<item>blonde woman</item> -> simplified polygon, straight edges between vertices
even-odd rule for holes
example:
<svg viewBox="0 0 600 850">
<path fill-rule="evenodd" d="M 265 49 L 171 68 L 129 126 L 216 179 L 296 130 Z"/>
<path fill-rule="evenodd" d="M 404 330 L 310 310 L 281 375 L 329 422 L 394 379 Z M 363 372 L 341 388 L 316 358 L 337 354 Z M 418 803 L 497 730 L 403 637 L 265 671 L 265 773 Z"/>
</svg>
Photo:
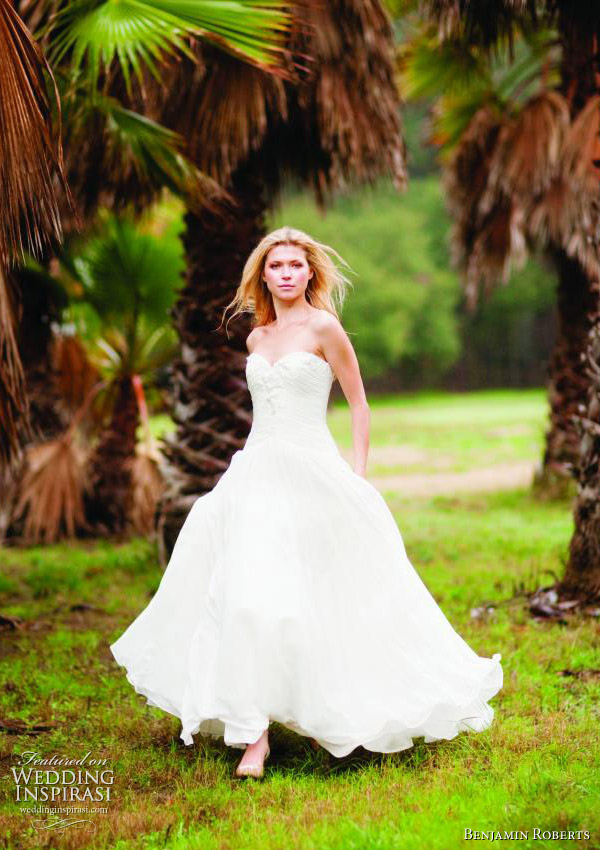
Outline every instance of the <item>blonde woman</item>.
<svg viewBox="0 0 600 850">
<path fill-rule="evenodd" d="M 213 490 L 197 498 L 186 520 L 155 597 L 110 649 L 135 689 L 154 705 L 181 718 L 183 743 L 191 746 L 195 733 L 224 739 L 225 744 L 245 751 L 235 775 L 262 777 L 264 760 L 269 754 L 268 725 L 273 721 L 312 739 L 338 758 L 360 746 L 379 753 L 406 750 L 421 735 L 427 742 L 488 728 L 495 714 L 487 702 L 502 686 L 501 654 L 480 658 L 454 630 L 407 558 L 401 534 L 383 497 L 365 478 L 371 417 L 356 355 L 338 317 L 335 302 L 341 306 L 348 282 L 333 259 L 340 256 L 305 233 L 286 227 L 265 236 L 248 258 L 237 293 L 225 312 L 252 312 L 255 326 L 248 337 L 246 375 L 253 406 L 253 422 L 244 450 L 238 451 Z M 353 442 L 352 466 L 341 455 L 325 421 L 331 385 L 337 379 L 349 403 Z"/>
</svg>

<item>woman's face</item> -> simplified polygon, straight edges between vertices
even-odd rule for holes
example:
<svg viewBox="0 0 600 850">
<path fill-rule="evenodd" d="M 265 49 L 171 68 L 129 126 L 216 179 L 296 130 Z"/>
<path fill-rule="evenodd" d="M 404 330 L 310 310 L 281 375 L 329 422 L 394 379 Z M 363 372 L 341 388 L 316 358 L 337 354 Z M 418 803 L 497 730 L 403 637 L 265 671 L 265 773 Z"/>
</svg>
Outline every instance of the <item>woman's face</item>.
<svg viewBox="0 0 600 850">
<path fill-rule="evenodd" d="M 278 245 L 270 250 L 266 259 L 263 275 L 272 296 L 285 300 L 293 300 L 299 296 L 303 295 L 313 274 L 313 270 L 309 266 L 304 250 L 300 246 L 290 245 Z"/>
</svg>

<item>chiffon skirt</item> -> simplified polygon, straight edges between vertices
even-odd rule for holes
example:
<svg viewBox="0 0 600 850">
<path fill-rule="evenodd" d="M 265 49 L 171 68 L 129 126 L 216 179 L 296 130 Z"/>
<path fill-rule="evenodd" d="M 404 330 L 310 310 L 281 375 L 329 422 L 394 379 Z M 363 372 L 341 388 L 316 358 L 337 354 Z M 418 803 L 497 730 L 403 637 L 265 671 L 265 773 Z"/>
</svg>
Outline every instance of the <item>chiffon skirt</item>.
<svg viewBox="0 0 600 850">
<path fill-rule="evenodd" d="M 129 682 L 150 704 L 181 718 L 181 739 L 189 746 L 195 734 L 223 738 L 227 745 L 241 749 L 258 739 L 271 720 L 314 739 L 337 758 L 360 746 L 379 753 L 406 750 L 421 735 L 426 742 L 452 738 L 462 731 L 482 731 L 492 723 L 494 712 L 487 701 L 502 688 L 501 654 L 480 658 L 455 631 L 407 558 L 401 534 L 383 496 L 335 451 L 310 450 L 275 436 L 237 452 L 214 489 L 196 500 L 185 521 L 159 587 L 149 605 L 110 648 L 117 662 L 125 668 Z"/>
</svg>

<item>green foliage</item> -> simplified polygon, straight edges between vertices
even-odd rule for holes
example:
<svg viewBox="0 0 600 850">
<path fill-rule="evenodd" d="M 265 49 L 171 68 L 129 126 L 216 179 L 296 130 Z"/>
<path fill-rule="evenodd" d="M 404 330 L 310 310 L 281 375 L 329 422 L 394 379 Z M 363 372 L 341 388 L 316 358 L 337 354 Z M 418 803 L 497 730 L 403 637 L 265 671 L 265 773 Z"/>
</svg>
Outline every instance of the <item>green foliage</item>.
<svg viewBox="0 0 600 850">
<path fill-rule="evenodd" d="M 384 183 L 375 190 L 361 190 L 339 200 L 329 211 L 325 218 L 319 218 L 311 201 L 303 195 L 286 201 L 284 210 L 272 214 L 271 225 L 278 226 L 287 223 L 307 231 L 320 240 L 333 245 L 348 262 L 356 274 L 343 311 L 344 324 L 355 346 L 365 378 L 379 375 L 403 362 L 420 362 L 425 380 L 435 380 L 456 360 L 460 350 L 457 327 L 450 316 L 459 297 L 458 281 L 440 250 L 449 224 L 443 209 L 440 185 L 436 177 L 412 181 L 406 194 L 402 196 Z M 423 332 L 423 322 L 427 321 L 427 331 Z"/>
<path fill-rule="evenodd" d="M 553 32 L 547 29 L 533 30 L 523 29 L 510 45 L 500 41 L 492 53 L 459 39 L 449 39 L 441 43 L 434 27 L 426 25 L 405 26 L 399 52 L 399 89 L 408 102 L 428 100 L 432 113 L 430 140 L 440 148 L 446 156 L 459 141 L 475 113 L 484 106 L 497 110 L 499 115 L 517 112 L 530 97 L 558 83 L 560 56 Z"/>
<path fill-rule="evenodd" d="M 555 297 L 555 275 L 532 259 L 522 271 L 514 272 L 508 285 L 497 289 L 481 303 L 475 315 L 466 314 L 460 278 L 450 265 L 449 250 L 450 217 L 446 211 L 439 177 L 434 174 L 424 178 L 412 178 L 407 192 L 401 195 L 385 182 L 372 189 L 361 189 L 339 200 L 321 217 L 308 194 L 289 196 L 271 216 L 269 224 L 273 227 L 289 224 L 304 230 L 338 250 L 355 272 L 343 311 L 343 322 L 356 350 L 365 379 L 396 373 L 407 387 L 439 386 L 454 365 L 465 360 L 473 386 L 502 385 L 506 382 L 535 384 L 542 381 L 540 364 L 547 356 L 550 346 L 548 325 Z"/>
<path fill-rule="evenodd" d="M 184 269 L 183 249 L 173 222 L 170 231 L 158 237 L 149 232 L 144 232 L 130 220 L 110 215 L 105 217 L 104 225 L 100 232 L 70 251 L 65 251 L 61 258 L 72 279 L 80 288 L 79 303 L 72 306 L 71 315 L 84 339 L 92 346 L 98 341 L 106 357 L 105 365 L 117 371 L 138 371 L 142 374 L 166 364 L 174 353 L 175 335 L 167 313 L 173 303 Z"/>
<path fill-rule="evenodd" d="M 478 305 L 476 312 L 472 315 L 463 314 L 460 319 L 464 342 L 463 365 L 469 376 L 469 385 L 473 387 L 487 385 L 497 386 L 507 382 L 514 386 L 544 380 L 553 340 L 555 321 L 548 321 L 555 313 L 557 274 L 541 258 L 528 261 L 522 270 L 513 274 L 512 279 L 507 285 L 496 287 L 490 297 Z"/>
<path fill-rule="evenodd" d="M 104 232 L 90 239 L 74 262 L 84 289 L 85 297 L 97 311 L 102 320 L 111 325 L 122 325 L 126 330 L 132 320 L 144 316 L 149 326 L 156 327 L 165 322 L 184 268 L 181 245 L 175 240 L 157 239 L 153 235 L 140 232 L 131 221 L 112 216 L 108 219 Z"/>
<path fill-rule="evenodd" d="M 435 148 L 427 143 L 426 135 L 427 127 L 428 104 L 424 101 L 410 101 L 404 105 L 402 112 L 403 132 L 407 149 L 407 163 L 410 179 L 428 176 L 439 172 L 439 165 L 437 161 L 437 152 Z"/>
<path fill-rule="evenodd" d="M 161 64 L 167 53 L 181 52 L 193 58 L 189 44 L 190 36 L 199 36 L 217 43 L 221 48 L 240 53 L 246 58 L 261 64 L 273 64 L 281 45 L 281 37 L 289 18 L 277 0 L 228 0 L 137 0 L 78 0 L 67 4 L 56 15 L 50 53 L 51 62 L 58 63 L 67 56 L 74 71 L 85 71 L 94 90 L 102 70 L 108 68 L 114 60 L 118 60 L 128 91 L 131 91 L 131 72 L 143 83 L 143 68 L 148 68 L 157 80 L 161 82 Z"/>
</svg>

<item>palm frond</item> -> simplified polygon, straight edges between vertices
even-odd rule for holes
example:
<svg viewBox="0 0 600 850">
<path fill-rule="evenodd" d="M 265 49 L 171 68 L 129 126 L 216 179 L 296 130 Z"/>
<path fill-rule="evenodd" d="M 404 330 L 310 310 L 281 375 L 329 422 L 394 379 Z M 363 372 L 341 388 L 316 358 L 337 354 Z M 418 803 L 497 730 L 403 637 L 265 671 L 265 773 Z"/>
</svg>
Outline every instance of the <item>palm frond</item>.
<svg viewBox="0 0 600 850">
<path fill-rule="evenodd" d="M 65 78 L 60 80 L 64 106 L 66 163 L 70 183 L 79 201 L 86 219 L 91 218 L 99 206 L 104 204 L 117 211 L 131 205 L 138 211 L 144 208 L 165 189 L 183 197 L 189 209 L 212 208 L 218 202 L 225 202 L 229 196 L 221 186 L 203 172 L 184 154 L 185 142 L 182 136 L 145 116 L 125 107 L 115 98 L 97 93 L 91 98 L 79 87 L 72 89 Z"/>
<path fill-rule="evenodd" d="M 155 516 L 158 503 L 164 489 L 164 484 L 160 469 L 160 460 L 161 456 L 155 443 L 142 442 L 137 446 L 135 456 L 129 460 L 128 465 L 131 473 L 132 487 L 132 495 L 130 515 L 130 520 L 137 533 L 146 536 L 153 534 L 155 530 Z"/>
<path fill-rule="evenodd" d="M 600 149 L 600 94 L 588 98 L 584 107 L 577 115 L 573 121 L 564 143 L 563 164 L 564 170 L 576 182 L 579 191 L 583 191 L 596 197 L 598 192 Z"/>
<path fill-rule="evenodd" d="M 225 185 L 229 182 L 230 174 L 239 161 L 247 158 L 251 151 L 257 147 L 267 134 L 270 124 L 287 119 L 287 104 L 284 83 L 278 76 L 266 74 L 258 69 L 250 67 L 231 56 L 220 56 L 216 49 L 209 47 L 198 53 L 197 58 L 202 65 L 195 69 L 185 60 L 176 70 L 169 87 L 173 94 L 168 96 L 159 107 L 166 124 L 172 124 L 188 142 L 189 155 L 201 170 Z"/>
<path fill-rule="evenodd" d="M 507 283 L 513 267 L 522 268 L 527 257 L 527 251 L 523 208 L 504 197 L 500 197 L 481 222 L 474 239 L 472 249 L 467 258 L 465 280 L 465 295 L 468 308 L 473 309 L 478 302 L 481 287 L 485 296 L 489 295 L 492 289 L 498 282 Z"/>
<path fill-rule="evenodd" d="M 59 391 L 61 400 L 73 411 L 78 409 L 83 405 L 91 390 L 100 380 L 99 374 L 90 361 L 82 341 L 76 336 L 59 333 L 53 336 L 51 345 L 50 354 L 57 387 Z"/>
<path fill-rule="evenodd" d="M 85 476 L 84 471 L 85 455 L 74 439 L 73 429 L 57 439 L 28 447 L 26 451 L 26 469 L 20 485 L 20 493 L 14 512 L 15 520 L 25 516 L 23 536 L 26 542 L 53 542 L 64 536 L 72 538 L 84 524 L 83 498 L 85 487 Z"/>
<path fill-rule="evenodd" d="M 262 192 L 272 200 L 288 175 L 313 189 L 320 203 L 334 190 L 353 183 L 370 182 L 385 174 L 400 188 L 406 184 L 406 151 L 401 129 L 401 101 L 394 80 L 394 33 L 383 4 L 377 0 L 333 0 L 327 3 L 301 1 L 292 5 L 295 19 L 287 45 L 288 68 L 294 75 L 294 83 L 255 68 L 248 68 L 233 56 L 221 58 L 213 45 L 196 45 L 197 64 L 193 70 L 186 58 L 168 75 L 168 96 L 157 96 L 155 107 L 162 123 L 179 131 L 190 143 L 190 155 L 203 171 L 229 187 L 236 169 L 246 162 L 261 175 Z"/>
<path fill-rule="evenodd" d="M 80 278 L 86 298 L 95 308 L 105 324 L 127 329 L 132 318 L 136 321 L 144 317 L 151 326 L 163 325 L 168 321 L 167 311 L 172 303 L 184 269 L 181 244 L 176 240 L 158 239 L 150 234 L 140 233 L 131 221 L 123 218 L 111 217 L 102 233 L 89 241 L 80 256 L 78 267 L 83 273 Z"/>
<path fill-rule="evenodd" d="M 440 97 L 431 110 L 431 119 L 427 139 L 428 143 L 436 146 L 440 152 L 440 160 L 445 163 L 451 158 L 454 151 L 461 143 L 477 113 L 484 110 L 494 114 L 499 118 L 502 113 L 502 106 L 488 88 L 487 90 L 473 88 L 463 92 Z"/>
<path fill-rule="evenodd" d="M 502 192 L 509 196 L 517 196 L 522 204 L 531 196 L 541 193 L 555 177 L 564 155 L 563 148 L 570 126 L 569 107 L 564 97 L 557 92 L 546 91 L 532 98 L 514 118 L 505 120 L 502 126 L 491 164 L 487 190 L 489 199 Z M 483 199 L 481 204 L 484 209 L 492 202 Z"/>
<path fill-rule="evenodd" d="M 8 0 L 0 0 L 0 89 L 2 93 L 0 100 L 0 263 L 6 266 L 17 256 L 28 252 L 39 255 L 46 244 L 61 237 L 61 227 L 53 178 L 55 171 L 63 179 L 59 136 L 53 138 L 50 106 L 43 70 L 51 71 L 40 49 Z"/>
<path fill-rule="evenodd" d="M 513 43 L 513 59 L 509 57 L 506 46 L 499 45 L 496 56 L 492 57 L 474 45 L 451 39 L 440 43 L 430 35 L 430 26 L 417 31 L 400 55 L 400 85 L 410 97 L 428 96 L 437 98 L 432 113 L 431 131 L 429 141 L 440 148 L 443 160 L 459 141 L 474 114 L 483 106 L 493 107 L 506 116 L 517 115 L 526 103 L 558 81 L 560 56 L 555 44 L 555 33 L 547 28 L 537 32 L 527 32 Z"/>
<path fill-rule="evenodd" d="M 109 69 L 114 60 L 118 60 L 129 92 L 131 89 L 131 72 L 142 82 L 144 66 L 160 81 L 161 77 L 160 65 L 166 54 L 178 52 L 193 56 L 189 43 L 190 36 L 198 36 L 216 43 L 220 48 L 237 54 L 259 66 L 271 69 L 279 64 L 283 38 L 289 25 L 289 18 L 282 3 L 274 0 L 141 0 L 80 0 L 65 6 L 56 17 L 51 60 L 58 63 L 67 55 L 75 68 L 84 70 L 95 90 L 102 71 Z"/>
<path fill-rule="evenodd" d="M 486 90 L 491 87 L 491 73 L 488 61 L 471 46 L 449 40 L 441 43 L 426 31 L 416 35 L 398 48 L 397 57 L 399 87 L 404 98 L 417 99 L 438 96 L 443 93 L 450 94 L 461 92 L 467 89 Z"/>
</svg>

